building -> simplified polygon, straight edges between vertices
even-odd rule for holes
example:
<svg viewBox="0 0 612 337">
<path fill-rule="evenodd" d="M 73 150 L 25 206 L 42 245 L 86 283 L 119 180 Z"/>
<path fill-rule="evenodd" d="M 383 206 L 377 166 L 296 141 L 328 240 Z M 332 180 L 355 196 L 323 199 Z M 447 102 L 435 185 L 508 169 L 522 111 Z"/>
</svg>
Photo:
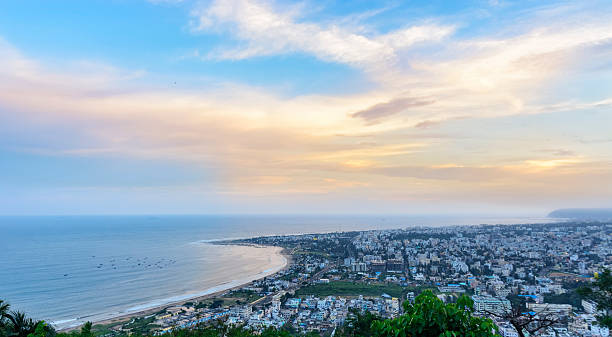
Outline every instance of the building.
<svg viewBox="0 0 612 337">
<path fill-rule="evenodd" d="M 582 300 L 582 302 L 581 303 L 586 313 L 591 314 L 595 314 L 597 311 L 597 303 L 593 302 L 595 301 L 587 300 Z"/>
<path fill-rule="evenodd" d="M 344 266 L 349 267 L 356 262 L 355 259 L 356 258 L 350 257 L 344 259 Z"/>
<path fill-rule="evenodd" d="M 519 336 L 517 331 L 511 325 L 507 324 L 503 324 L 499 326 L 499 332 L 502 337 L 517 337 Z"/>
<path fill-rule="evenodd" d="M 464 293 L 465 291 L 465 289 L 458 284 L 449 284 L 446 286 L 442 286 L 438 287 L 438 290 L 443 293 Z"/>
<path fill-rule="evenodd" d="M 512 308 L 509 300 L 495 298 L 490 296 L 474 295 L 472 298 L 474 302 L 474 307 L 476 312 L 482 314 L 489 312 L 498 313 L 503 313 L 508 311 Z"/>
<path fill-rule="evenodd" d="M 376 273 L 378 272 L 382 273 L 385 272 L 386 268 L 386 263 L 382 261 L 372 261 L 370 265 L 371 270 Z"/>
<path fill-rule="evenodd" d="M 353 263 L 351 266 L 351 271 L 354 272 L 366 272 L 367 270 L 367 264 L 362 262 L 358 263 Z"/>
<path fill-rule="evenodd" d="M 536 313 L 545 315 L 550 314 L 555 314 L 559 315 L 568 316 L 572 313 L 572 306 L 569 304 L 560 304 L 540 303 L 542 304 L 534 303 L 527 303 L 527 308 L 532 311 L 536 312 Z"/>
<path fill-rule="evenodd" d="M 387 271 L 392 272 L 402 272 L 404 269 L 404 265 L 403 260 L 399 259 L 389 259 L 388 261 L 387 259 L 386 265 Z"/>
<path fill-rule="evenodd" d="M 285 302 L 285 306 L 289 308 L 297 308 L 299 307 L 301 303 L 301 299 L 299 298 L 290 298 Z"/>
<path fill-rule="evenodd" d="M 411 304 L 413 304 L 415 300 L 415 296 L 414 292 L 408 292 L 406 296 L 407 301 Z"/>
</svg>

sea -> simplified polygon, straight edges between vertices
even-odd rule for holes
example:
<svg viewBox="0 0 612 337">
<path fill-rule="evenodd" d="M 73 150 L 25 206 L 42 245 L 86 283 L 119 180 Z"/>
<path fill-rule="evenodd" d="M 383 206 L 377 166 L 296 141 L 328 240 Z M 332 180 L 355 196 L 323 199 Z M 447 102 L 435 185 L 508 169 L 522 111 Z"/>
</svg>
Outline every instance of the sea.
<svg viewBox="0 0 612 337">
<path fill-rule="evenodd" d="M 278 248 L 223 245 L 214 244 L 216 240 L 232 239 L 268 235 L 316 233 L 360 230 L 405 228 L 421 226 L 540 223 L 553 221 L 548 218 L 526 217 L 424 216 L 390 216 L 236 215 L 165 215 L 157 216 L 0 216 L 0 299 L 10 303 L 13 309 L 25 311 L 32 317 L 50 322 L 57 328 L 65 328 L 81 324 L 86 321 L 98 321 L 227 289 L 275 273 L 287 263 Z"/>
</svg>

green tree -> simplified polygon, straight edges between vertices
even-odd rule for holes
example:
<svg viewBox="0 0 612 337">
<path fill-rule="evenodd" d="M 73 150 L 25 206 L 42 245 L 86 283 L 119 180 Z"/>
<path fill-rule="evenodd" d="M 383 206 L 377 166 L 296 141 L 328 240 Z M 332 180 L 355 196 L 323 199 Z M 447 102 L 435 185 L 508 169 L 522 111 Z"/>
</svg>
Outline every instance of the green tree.
<svg viewBox="0 0 612 337">
<path fill-rule="evenodd" d="M 224 301 L 221 299 L 216 299 L 211 303 L 210 308 L 214 308 L 212 309 L 218 308 L 222 306 L 223 306 Z"/>
<path fill-rule="evenodd" d="M 89 322 L 84 323 L 82 327 L 81 328 L 80 337 L 94 337 L 94 333 L 92 331 L 92 323 L 88 321 Z"/>
<path fill-rule="evenodd" d="M 347 320 L 342 335 L 353 337 L 368 336 L 372 336 L 372 323 L 381 319 L 377 316 L 369 312 L 362 313 L 355 309 L 351 309 L 351 316 Z"/>
<path fill-rule="evenodd" d="M 372 326 L 373 336 L 382 337 L 437 337 L 441 336 L 446 337 L 479 337 L 500 336 L 496 334 L 497 328 L 491 319 L 473 316 L 473 301 L 468 297 L 464 295 L 459 298 L 456 303 L 445 304 L 433 294 L 429 289 L 418 295 L 413 306 L 407 302 L 403 303 L 405 314 L 396 318 L 383 321 L 373 321 Z"/>
<path fill-rule="evenodd" d="M 39 321 L 36 325 L 35 330 L 33 333 L 29 333 L 27 337 L 51 337 L 55 336 L 55 330 L 44 321 Z"/>
<path fill-rule="evenodd" d="M 262 332 L 260 336 L 263 337 L 292 337 L 292 335 L 286 330 L 279 330 L 272 328 L 268 328 L 263 331 Z"/>
<path fill-rule="evenodd" d="M 8 317 L 10 306 L 7 302 L 6 304 L 3 300 L 0 300 L 0 337 L 3 337 L 7 335 L 6 328 L 7 330 L 8 321 Z"/>
<path fill-rule="evenodd" d="M 8 322 L 6 331 L 8 336 L 13 337 L 28 337 L 29 334 L 34 333 L 37 325 L 32 319 L 27 317 L 24 312 L 14 311 L 7 315 Z"/>
<path fill-rule="evenodd" d="M 593 286 L 582 287 L 577 290 L 580 295 L 585 298 L 596 302 L 598 310 L 602 310 L 603 314 L 597 316 L 599 325 L 612 329 L 612 275 L 610 270 L 607 269 L 597 276 Z"/>
</svg>

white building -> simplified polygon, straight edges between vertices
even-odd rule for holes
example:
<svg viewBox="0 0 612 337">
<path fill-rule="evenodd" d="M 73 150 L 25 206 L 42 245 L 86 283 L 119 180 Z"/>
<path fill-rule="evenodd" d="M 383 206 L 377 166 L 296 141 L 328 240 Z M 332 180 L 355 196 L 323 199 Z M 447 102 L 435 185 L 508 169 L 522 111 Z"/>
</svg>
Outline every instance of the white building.
<svg viewBox="0 0 612 337">
<path fill-rule="evenodd" d="M 477 313 L 483 313 L 490 312 L 499 313 L 503 313 L 511 309 L 511 305 L 509 300 L 504 299 L 500 299 L 488 296 L 482 296 L 476 295 L 472 297 L 474 304 L 474 308 Z"/>
</svg>

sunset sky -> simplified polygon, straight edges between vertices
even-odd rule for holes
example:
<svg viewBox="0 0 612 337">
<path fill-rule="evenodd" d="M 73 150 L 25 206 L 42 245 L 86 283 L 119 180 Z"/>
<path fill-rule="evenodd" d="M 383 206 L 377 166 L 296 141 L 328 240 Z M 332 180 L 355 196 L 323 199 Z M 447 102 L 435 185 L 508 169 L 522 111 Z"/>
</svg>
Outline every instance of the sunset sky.
<svg viewBox="0 0 612 337">
<path fill-rule="evenodd" d="M 289 213 L 408 213 L 545 214 L 558 207 L 612 207 L 612 1 L 374 1 L 306 0 L 297 2 L 256 0 L 194 1 L 163 0 L 37 1 L 0 1 L 0 214 Z"/>
</svg>

